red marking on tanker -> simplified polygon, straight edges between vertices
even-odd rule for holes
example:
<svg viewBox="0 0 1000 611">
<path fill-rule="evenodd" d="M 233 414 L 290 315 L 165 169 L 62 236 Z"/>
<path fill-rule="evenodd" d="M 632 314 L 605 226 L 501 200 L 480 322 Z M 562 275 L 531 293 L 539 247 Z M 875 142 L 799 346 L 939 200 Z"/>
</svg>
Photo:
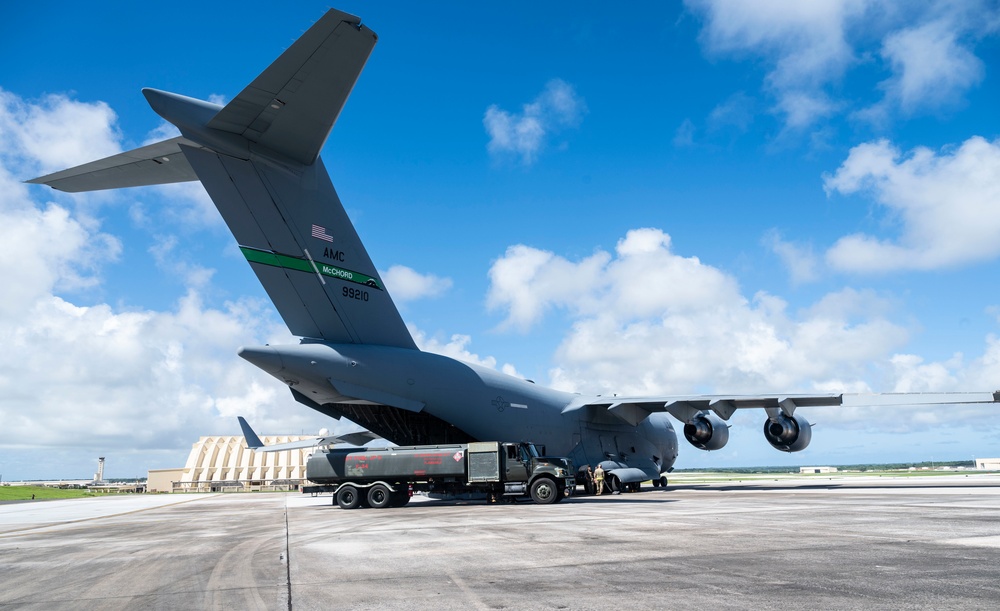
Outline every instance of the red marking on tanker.
<svg viewBox="0 0 1000 611">
<path fill-rule="evenodd" d="M 453 459 L 457 462 L 461 461 L 463 457 L 463 454 L 460 450 L 453 455 Z"/>
</svg>

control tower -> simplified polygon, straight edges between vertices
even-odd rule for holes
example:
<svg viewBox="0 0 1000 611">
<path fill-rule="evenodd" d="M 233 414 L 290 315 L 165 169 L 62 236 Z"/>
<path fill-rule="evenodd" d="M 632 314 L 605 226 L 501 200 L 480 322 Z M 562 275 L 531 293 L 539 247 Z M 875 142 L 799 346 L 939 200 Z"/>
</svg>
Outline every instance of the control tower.
<svg viewBox="0 0 1000 611">
<path fill-rule="evenodd" d="M 103 476 L 105 461 L 105 457 L 99 457 L 98 462 L 98 468 L 97 472 L 94 476 L 94 483 L 99 484 L 103 483 Z"/>
</svg>

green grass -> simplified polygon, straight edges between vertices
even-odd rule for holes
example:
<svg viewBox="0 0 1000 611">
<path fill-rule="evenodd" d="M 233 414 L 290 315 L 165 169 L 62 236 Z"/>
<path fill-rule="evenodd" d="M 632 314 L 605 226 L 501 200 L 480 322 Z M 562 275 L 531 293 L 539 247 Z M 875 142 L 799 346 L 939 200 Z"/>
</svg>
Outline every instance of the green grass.
<svg viewBox="0 0 1000 611">
<path fill-rule="evenodd" d="M 33 495 L 36 500 L 44 500 L 88 497 L 95 496 L 86 489 L 66 489 L 52 488 L 41 486 L 0 486 L 0 501 L 31 500 Z"/>
</svg>

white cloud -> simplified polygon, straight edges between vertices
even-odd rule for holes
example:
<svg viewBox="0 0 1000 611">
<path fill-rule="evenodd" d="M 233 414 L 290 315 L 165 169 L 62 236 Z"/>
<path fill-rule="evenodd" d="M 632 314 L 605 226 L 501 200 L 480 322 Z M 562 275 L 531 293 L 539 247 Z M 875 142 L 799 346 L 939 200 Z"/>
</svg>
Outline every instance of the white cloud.
<svg viewBox="0 0 1000 611">
<path fill-rule="evenodd" d="M 477 354 L 470 351 L 469 346 L 472 342 L 471 336 L 462 334 L 453 334 L 446 340 L 430 336 L 413 325 L 408 325 L 409 330 L 420 350 L 440 355 L 497 370 L 497 359 L 492 356 L 481 357 Z M 523 378 L 512 364 L 506 363 L 499 368 L 503 373 Z"/>
<path fill-rule="evenodd" d="M 801 2 L 794 0 L 776 0 L 748 3 L 735 3 L 716 0 L 686 0 L 687 7 L 706 18 L 702 41 L 709 53 L 716 55 L 739 55 L 750 53 L 763 56 L 771 67 L 766 78 L 768 87 L 776 96 L 778 110 L 786 115 L 787 126 L 794 128 L 805 127 L 832 112 L 835 106 L 823 91 L 824 86 L 839 79 L 855 59 L 854 51 L 846 39 L 846 29 L 865 13 L 870 4 L 869 0 Z"/>
<path fill-rule="evenodd" d="M 429 274 L 421 274 L 408 267 L 400 265 L 395 265 L 380 274 L 395 302 L 402 303 L 419 299 L 437 297 L 445 293 L 452 285 L 452 281 L 448 278 L 444 278 Z"/>
<path fill-rule="evenodd" d="M 832 393 L 986 391 L 996 388 L 1000 375 L 1000 338 L 988 335 L 982 355 L 971 360 L 957 354 L 943 361 L 929 361 L 901 350 L 910 338 L 911 330 L 891 320 L 901 307 L 894 299 L 871 290 L 844 288 L 824 295 L 810 306 L 792 313 L 784 299 L 761 291 L 747 299 L 732 277 L 693 258 L 672 253 L 669 236 L 654 228 L 630 231 L 611 255 L 600 252 L 575 262 L 549 252 L 522 246 L 511 247 L 491 268 L 490 299 L 508 315 L 505 324 L 524 331 L 541 322 L 546 311 L 562 308 L 570 325 L 555 354 L 549 383 L 563 390 L 589 393 L 649 396 L 662 394 L 811 392 Z M 983 406 L 857 406 L 809 411 L 808 418 L 821 421 L 823 434 L 838 438 L 833 429 L 875 431 L 881 434 L 933 430 L 955 436 L 965 423 L 983 421 Z M 743 414 L 735 422 L 758 421 L 759 414 Z M 548 278 L 573 280 L 548 288 Z"/>
<path fill-rule="evenodd" d="M 512 246 L 490 269 L 489 304 L 507 314 L 504 325 L 524 331 L 539 323 L 546 310 L 564 308 L 572 323 L 556 354 L 557 367 L 551 372 L 554 385 L 570 391 L 625 394 L 680 393 L 705 391 L 732 392 L 822 390 L 831 385 L 865 390 L 869 363 L 890 354 L 908 338 L 907 330 L 883 318 L 892 305 L 871 292 L 846 290 L 834 293 L 797 315 L 790 314 L 783 299 L 764 293 L 744 298 L 734 278 L 693 258 L 672 253 L 669 236 L 658 229 L 631 230 L 618 244 L 614 256 L 601 251 L 576 263 L 529 246 Z"/>
<path fill-rule="evenodd" d="M 103 102 L 85 103 L 72 100 L 63 95 L 49 95 L 35 102 L 28 102 L 13 94 L 0 89 L 0 134 L 7 148 L 3 153 L 5 167 L 31 177 L 52 172 L 121 152 L 120 135 L 116 126 L 117 115 Z"/>
<path fill-rule="evenodd" d="M 490 310 L 505 309 L 508 315 L 500 327 L 518 329 L 525 331 L 542 317 L 546 309 L 555 306 L 569 306 L 577 303 L 577 296 L 588 288 L 600 284 L 597 276 L 609 261 L 609 254 L 600 252 L 578 263 L 573 263 L 550 252 L 538 250 L 524 245 L 516 245 L 508 248 L 504 256 L 493 263 L 489 271 L 490 287 L 487 296 L 487 305 Z"/>
<path fill-rule="evenodd" d="M 755 101 L 744 92 L 737 92 L 715 107 L 710 113 L 707 120 L 709 129 L 716 131 L 729 127 L 741 132 L 745 132 L 753 122 Z"/>
<path fill-rule="evenodd" d="M 900 225 L 900 236 L 894 241 L 859 233 L 843 237 L 825 253 L 827 261 L 834 268 L 855 272 L 883 272 L 908 269 L 929 270 L 995 259 L 1000 253 L 1000 141 L 990 142 L 978 136 L 967 140 L 957 149 L 937 153 L 924 147 L 916 148 L 905 157 L 885 139 L 855 146 L 833 176 L 825 176 L 824 185 L 828 193 L 837 192 L 843 194 L 866 193 L 891 213 L 889 217 Z"/>
<path fill-rule="evenodd" d="M 691 146 L 694 142 L 694 135 L 696 130 L 695 126 L 691 120 L 686 118 L 677 128 L 673 140 L 673 144 L 678 147 L 682 147 Z"/>
<path fill-rule="evenodd" d="M 179 278 L 185 286 L 201 289 L 207 286 L 216 270 L 185 260 L 178 252 L 178 240 L 176 236 L 171 235 L 157 236 L 149 250 L 159 268 Z"/>
<path fill-rule="evenodd" d="M 217 308 L 205 304 L 199 290 L 212 270 L 191 266 L 173 269 L 189 284 L 185 293 L 161 310 L 130 305 L 126 296 L 119 305 L 74 303 L 66 293 L 82 292 L 91 303 L 102 293 L 104 268 L 122 253 L 121 239 L 102 227 L 101 221 L 85 214 L 91 194 L 67 196 L 38 187 L 27 188 L 19 180 L 120 150 L 113 114 L 104 104 L 85 104 L 54 95 L 34 104 L 0 91 L 0 278 L 4 287 L 0 301 L 0 445 L 17 451 L 7 462 L 9 478 L 11 463 L 23 465 L 22 477 L 74 474 L 88 457 L 82 475 L 88 474 L 90 455 L 129 456 L 141 465 L 134 475 L 149 467 L 179 465 L 198 435 L 235 431 L 234 412 L 248 414 L 270 429 L 296 430 L 312 421 L 307 411 L 281 409 L 294 403 L 271 378 L 235 356 L 240 344 L 291 338 L 263 303 L 242 299 Z M 57 198 L 61 204 L 33 201 L 32 195 Z M 126 196 L 102 194 L 102 201 L 121 202 Z M 48 464 L 53 452 L 60 452 L 60 465 Z M 40 148 L 32 138 L 41 138 L 48 146 Z M 167 237 L 161 245 L 170 246 L 175 238 Z"/>
<path fill-rule="evenodd" d="M 482 122 L 490 138 L 487 148 L 489 152 L 496 157 L 511 155 L 520 159 L 524 165 L 531 165 L 546 145 L 551 136 L 566 128 L 577 126 L 586 110 L 585 103 L 571 85 L 559 79 L 553 79 L 547 83 L 545 89 L 533 102 L 524 105 L 520 113 L 512 113 L 501 109 L 495 104 L 487 108 Z"/>
<path fill-rule="evenodd" d="M 909 114 L 923 107 L 935 108 L 952 103 L 966 90 L 981 81 L 984 75 L 983 63 L 970 50 L 960 45 L 957 39 L 960 33 L 954 25 L 945 20 L 939 20 L 891 33 L 884 39 L 881 54 L 891 65 L 895 75 L 884 84 L 889 97 L 897 100 L 903 111 Z"/>
<path fill-rule="evenodd" d="M 837 97 L 836 88 L 850 69 L 874 59 L 879 67 L 891 74 L 872 94 L 884 91 L 884 98 L 852 116 L 882 123 L 897 109 L 908 115 L 960 103 L 965 93 L 983 79 L 983 65 L 973 52 L 974 43 L 1000 28 L 1000 10 L 993 2 L 939 0 L 906 4 L 905 8 L 871 0 L 801 2 L 794 0 L 767 0 L 760 2 L 726 2 L 722 0 L 685 0 L 689 9 L 705 20 L 701 41 L 709 55 L 741 58 L 748 57 L 762 58 L 767 69 L 764 87 L 775 99 L 774 110 L 784 117 L 786 129 L 803 130 L 850 107 Z M 880 48 L 871 46 L 880 40 Z"/>
<path fill-rule="evenodd" d="M 57 447 L 71 439 L 80 448 L 135 448 L 158 449 L 182 448 L 199 436 L 219 428 L 219 417 L 231 416 L 237 404 L 243 406 L 243 413 L 261 417 L 269 412 L 264 401 L 274 403 L 275 393 L 259 390 L 273 387 L 266 376 L 235 356 L 236 346 L 267 333 L 271 318 L 254 302 L 237 302 L 220 311 L 203 306 L 197 293 L 190 292 L 170 311 L 116 311 L 108 305 L 78 306 L 54 296 L 41 297 L 16 319 L 5 318 L 0 328 L 6 349 L 0 355 L 0 368 L 6 373 L 0 381 L 0 417 L 4 422 L 4 445 Z"/>
<path fill-rule="evenodd" d="M 792 282 L 797 284 L 815 281 L 819 278 L 819 262 L 811 246 L 785 241 L 777 230 L 771 230 L 765 234 L 763 241 L 780 259 L 789 272 Z"/>
</svg>

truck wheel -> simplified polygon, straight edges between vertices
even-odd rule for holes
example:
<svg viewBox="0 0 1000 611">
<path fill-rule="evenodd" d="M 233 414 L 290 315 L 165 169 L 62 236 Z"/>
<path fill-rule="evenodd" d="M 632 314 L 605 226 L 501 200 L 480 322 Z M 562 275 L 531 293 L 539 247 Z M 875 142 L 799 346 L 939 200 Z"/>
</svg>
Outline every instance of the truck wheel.
<svg viewBox="0 0 1000 611">
<path fill-rule="evenodd" d="M 361 495 L 357 489 L 351 485 L 343 485 L 337 490 L 336 497 L 337 503 L 341 509 L 356 509 L 361 503 Z"/>
<path fill-rule="evenodd" d="M 368 504 L 371 508 L 378 509 L 384 508 L 390 505 L 391 495 L 387 487 L 381 484 L 376 484 L 369 489 L 367 497 Z"/>
<path fill-rule="evenodd" d="M 393 494 L 391 502 L 391 507 L 402 507 L 408 504 L 411 498 L 407 490 L 401 490 Z"/>
<path fill-rule="evenodd" d="M 535 503 L 542 504 L 550 504 L 556 502 L 559 498 L 559 490 L 555 483 L 550 479 L 546 477 L 542 477 L 532 482 L 530 490 L 530 496 Z"/>
</svg>

